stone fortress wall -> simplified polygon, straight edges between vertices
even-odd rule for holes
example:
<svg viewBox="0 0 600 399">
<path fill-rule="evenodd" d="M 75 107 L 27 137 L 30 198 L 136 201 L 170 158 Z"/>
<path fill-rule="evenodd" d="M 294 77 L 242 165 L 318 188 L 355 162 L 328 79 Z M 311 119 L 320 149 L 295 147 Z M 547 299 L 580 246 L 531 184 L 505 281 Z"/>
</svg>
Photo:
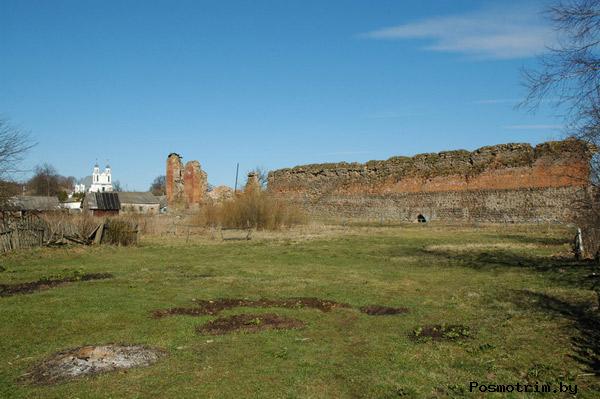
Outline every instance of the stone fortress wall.
<svg viewBox="0 0 600 399">
<path fill-rule="evenodd" d="M 422 154 L 411 157 L 400 156 L 381 161 L 370 161 L 366 163 L 335 163 L 306 165 L 269 172 L 268 188 L 272 193 L 301 205 L 313 216 L 325 218 L 346 218 L 397 221 L 416 221 L 420 214 L 428 220 L 529 223 L 534 222 L 569 222 L 572 216 L 569 212 L 574 201 L 582 199 L 589 185 L 590 161 L 594 149 L 581 141 L 571 139 L 542 143 L 534 147 L 528 144 L 514 143 L 482 147 L 472 152 L 461 150 Z"/>
</svg>

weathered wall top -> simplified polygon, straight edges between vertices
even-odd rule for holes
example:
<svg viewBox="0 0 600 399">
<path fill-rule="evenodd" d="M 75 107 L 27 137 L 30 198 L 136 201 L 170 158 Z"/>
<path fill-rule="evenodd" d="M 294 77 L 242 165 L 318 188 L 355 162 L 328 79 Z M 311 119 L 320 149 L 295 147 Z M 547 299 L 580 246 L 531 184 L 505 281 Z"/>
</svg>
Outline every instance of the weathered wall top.
<svg viewBox="0 0 600 399">
<path fill-rule="evenodd" d="M 589 163 L 593 150 L 589 145 L 579 140 L 570 139 L 541 143 L 534 147 L 525 143 L 513 143 L 482 147 L 474 151 L 459 150 L 420 154 L 411 157 L 397 156 L 381 161 L 369 161 L 365 163 L 333 163 L 302 165 L 291 168 L 277 170 L 269 173 L 269 188 L 274 191 L 308 191 L 314 194 L 336 191 L 341 192 L 366 192 L 370 193 L 448 191 L 476 189 L 510 189 L 528 187 L 554 187 L 586 185 L 588 181 Z"/>
<path fill-rule="evenodd" d="M 443 151 L 438 153 L 422 153 L 411 157 L 405 156 L 395 156 L 385 160 L 372 160 L 365 163 L 347 162 L 300 165 L 290 168 L 280 169 L 272 172 L 273 175 L 288 173 L 318 173 L 323 171 L 342 170 L 357 170 L 385 168 L 392 170 L 400 170 L 409 175 L 447 175 L 464 173 L 474 169 L 481 171 L 490 168 L 496 169 L 506 167 L 532 166 L 535 161 L 541 159 L 558 162 L 570 159 L 583 153 L 592 153 L 588 145 L 578 140 L 566 140 L 541 143 L 534 147 L 526 143 L 512 143 L 481 147 L 471 152 L 464 150 Z"/>
</svg>

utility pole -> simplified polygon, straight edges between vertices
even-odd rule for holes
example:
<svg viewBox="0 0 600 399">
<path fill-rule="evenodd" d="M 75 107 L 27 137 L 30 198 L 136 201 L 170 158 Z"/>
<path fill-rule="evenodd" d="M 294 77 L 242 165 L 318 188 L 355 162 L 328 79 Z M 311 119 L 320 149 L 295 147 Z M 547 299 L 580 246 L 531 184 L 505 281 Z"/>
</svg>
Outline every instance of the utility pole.
<svg viewBox="0 0 600 399">
<path fill-rule="evenodd" d="M 239 163 L 237 163 L 236 170 L 236 176 L 235 180 L 234 193 L 238 192 L 237 191 L 238 178 L 239 168 Z"/>
</svg>

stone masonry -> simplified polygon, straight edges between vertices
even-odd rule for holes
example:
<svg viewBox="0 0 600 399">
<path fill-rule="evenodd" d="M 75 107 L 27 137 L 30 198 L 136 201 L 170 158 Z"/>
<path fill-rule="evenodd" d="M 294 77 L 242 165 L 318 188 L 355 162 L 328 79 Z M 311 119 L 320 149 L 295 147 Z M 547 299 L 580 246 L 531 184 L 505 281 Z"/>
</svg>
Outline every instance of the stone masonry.
<svg viewBox="0 0 600 399">
<path fill-rule="evenodd" d="M 169 207 L 178 207 L 184 205 L 184 200 L 183 196 L 184 190 L 183 165 L 180 155 L 176 153 L 170 153 L 167 159 L 166 170 L 166 192 L 167 202 Z"/>
<path fill-rule="evenodd" d="M 324 218 L 344 218 L 401 221 L 416 221 L 420 214 L 429 220 L 499 222 L 569 222 L 573 202 L 580 199 L 589 185 L 589 161 L 594 150 L 582 141 L 570 140 L 543 143 L 533 147 L 528 144 L 505 144 L 483 147 L 472 152 L 461 150 L 417 155 L 413 157 L 393 157 L 384 161 L 370 161 L 364 164 L 353 163 L 313 164 L 269 172 L 268 188 L 271 192 L 303 206 L 313 216 Z"/>
<path fill-rule="evenodd" d="M 202 204 L 208 187 L 207 180 L 207 174 L 202 170 L 198 161 L 191 161 L 185 164 L 184 181 L 184 190 L 187 208 L 197 207 Z"/>
<path fill-rule="evenodd" d="M 174 153 L 170 153 L 167 159 L 166 170 L 166 193 L 168 206 L 172 209 L 195 208 L 202 204 L 205 199 L 208 185 L 207 180 L 207 174 L 202 170 L 198 161 L 190 161 L 183 165 L 181 155 Z"/>
<path fill-rule="evenodd" d="M 260 190 L 260 184 L 257 173 L 255 172 L 249 172 L 247 176 L 247 181 L 244 190 L 246 192 L 259 192 Z"/>
</svg>

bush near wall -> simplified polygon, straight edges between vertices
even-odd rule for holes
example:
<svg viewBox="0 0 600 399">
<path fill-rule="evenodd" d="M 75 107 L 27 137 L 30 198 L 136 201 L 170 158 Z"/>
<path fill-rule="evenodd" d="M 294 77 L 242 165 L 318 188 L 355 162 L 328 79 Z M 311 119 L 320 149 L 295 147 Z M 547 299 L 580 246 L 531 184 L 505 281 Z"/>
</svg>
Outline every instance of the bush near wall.
<svg viewBox="0 0 600 399">
<path fill-rule="evenodd" d="M 221 202 L 205 203 L 193 219 L 194 224 L 202 226 L 230 228 L 254 228 L 260 230 L 275 230 L 300 224 L 306 223 L 306 216 L 300 208 L 281 199 L 275 198 L 268 192 L 260 190 L 249 190 L 236 194 L 232 199 Z"/>
</svg>

